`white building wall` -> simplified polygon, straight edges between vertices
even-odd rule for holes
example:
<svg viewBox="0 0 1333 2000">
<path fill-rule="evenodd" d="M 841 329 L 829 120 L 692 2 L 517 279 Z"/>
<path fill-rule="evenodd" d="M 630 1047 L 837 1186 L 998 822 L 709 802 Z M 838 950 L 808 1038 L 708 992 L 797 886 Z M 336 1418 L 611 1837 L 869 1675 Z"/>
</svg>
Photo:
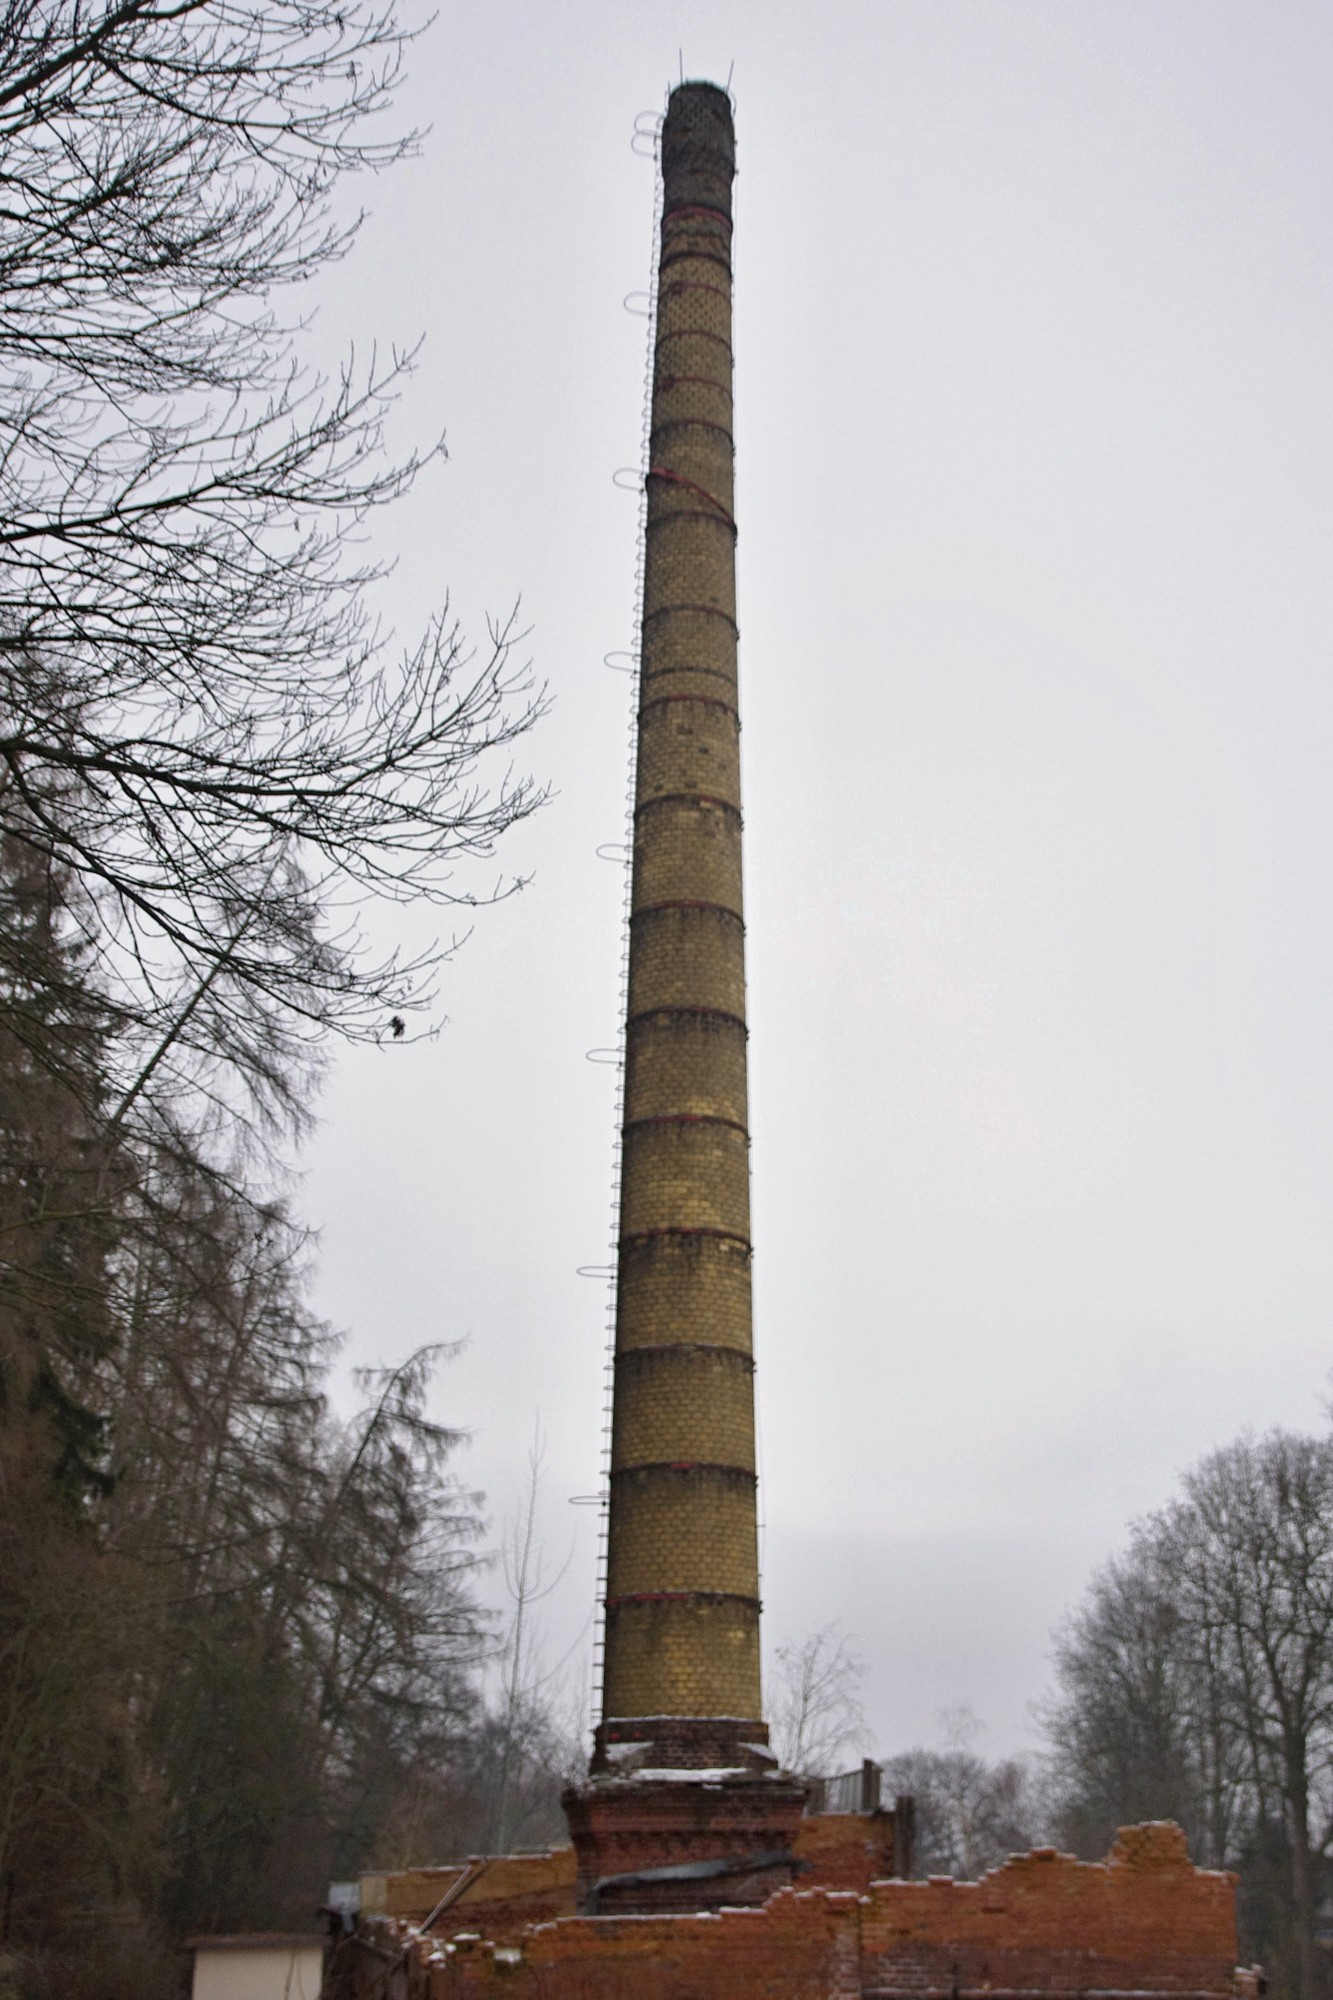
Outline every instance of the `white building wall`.
<svg viewBox="0 0 1333 2000">
<path fill-rule="evenodd" d="M 318 1943 L 296 1945 L 196 1946 L 192 2000 L 318 2000 L 322 1981 L 323 1951 Z"/>
</svg>

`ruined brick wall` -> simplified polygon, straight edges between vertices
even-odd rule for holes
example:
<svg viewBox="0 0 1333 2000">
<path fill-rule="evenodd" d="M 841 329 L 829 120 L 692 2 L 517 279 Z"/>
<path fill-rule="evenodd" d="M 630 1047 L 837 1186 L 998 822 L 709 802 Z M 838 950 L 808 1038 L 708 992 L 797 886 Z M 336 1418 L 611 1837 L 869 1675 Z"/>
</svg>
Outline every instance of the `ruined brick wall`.
<svg viewBox="0 0 1333 2000">
<path fill-rule="evenodd" d="M 749 1177 L 734 549 L 731 310 L 731 192 L 735 148 L 727 94 L 693 83 L 672 93 L 662 137 L 663 205 L 652 394 L 631 911 L 603 1708 L 616 1739 L 653 1735 L 652 1717 L 734 1718 L 737 1738 L 762 1741 L 750 1290 Z M 704 1764 L 726 1760 L 716 1743 L 700 1752 Z"/>
<path fill-rule="evenodd" d="M 894 1829 L 892 1816 L 886 1812 L 810 1814 L 799 1821 L 793 1845 L 799 1865 L 798 1886 L 805 1888 L 851 1889 L 864 1894 L 873 1882 L 894 1875 Z"/>
<path fill-rule="evenodd" d="M 1233 1876 L 1192 1867 L 1182 1830 L 1167 1822 L 1123 1830 L 1106 1863 L 1083 1863 L 1046 1848 L 1012 1860 L 977 1883 L 959 1883 L 943 1878 L 917 1883 L 876 1883 L 861 1923 L 862 1975 L 868 1992 L 1005 1991 L 1064 1993 L 1101 1989 L 1183 1993 L 1225 1992 L 1231 1983 L 1236 1953 Z"/>
<path fill-rule="evenodd" d="M 576 1866 L 573 1848 L 566 1846 L 543 1853 L 475 1859 L 449 1867 L 414 1869 L 361 1877 L 361 1907 L 366 1916 L 419 1926 L 451 1891 L 454 1897 L 436 1926 L 446 1934 L 473 1929 L 492 1941 L 509 1941 L 531 1925 L 576 1913 Z"/>
<path fill-rule="evenodd" d="M 395 2000 L 798 2000 L 861 2000 L 857 1930 L 858 1898 L 844 1891 L 805 1896 L 785 1891 L 757 1910 L 726 1910 L 714 1915 L 573 1919 L 538 1928 L 512 1944 L 499 1944 L 474 1932 L 415 1948 L 397 1964 L 386 1933 L 376 1950 L 364 1952 L 358 1968 L 345 1950 L 328 1983 L 337 2000 L 379 2000 L 387 1989 Z"/>
<path fill-rule="evenodd" d="M 1043 2000 L 1097 1994 L 1104 2000 L 1255 2000 L 1257 1981 L 1235 1970 L 1234 1877 L 1192 1867 L 1179 1828 L 1153 1824 L 1123 1831 L 1106 1862 L 1090 1865 L 1045 1849 L 1013 1860 L 976 1883 L 875 1881 L 864 1893 L 836 1889 L 783 1890 L 758 1909 L 676 1917 L 572 1918 L 540 1924 L 500 1940 L 468 1925 L 461 1936 L 421 1941 L 396 1971 L 403 2000 Z M 368 2000 L 392 1958 L 389 1931 L 358 1974 L 345 1958 L 345 2000 Z M 843 1837 L 825 1828 L 831 1848 Z"/>
</svg>

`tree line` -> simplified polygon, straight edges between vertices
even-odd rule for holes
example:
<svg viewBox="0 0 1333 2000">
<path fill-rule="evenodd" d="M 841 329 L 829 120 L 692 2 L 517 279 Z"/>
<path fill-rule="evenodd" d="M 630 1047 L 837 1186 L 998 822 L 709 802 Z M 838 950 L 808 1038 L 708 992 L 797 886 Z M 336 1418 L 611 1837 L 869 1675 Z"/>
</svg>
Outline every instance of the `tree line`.
<svg viewBox="0 0 1333 2000">
<path fill-rule="evenodd" d="M 1171 1817 L 1185 1828 L 1197 1862 L 1238 1871 L 1243 1949 L 1267 1968 L 1275 1992 L 1313 2000 L 1326 1991 L 1333 1919 L 1333 1439 L 1276 1431 L 1259 1438 L 1245 1437 L 1211 1454 L 1185 1475 L 1176 1499 L 1134 1526 L 1126 1549 L 1104 1567 L 1057 1640 L 1057 1691 L 1046 1715 L 1059 1828 L 1077 1852 L 1103 1847 L 1117 1821 Z"/>
<path fill-rule="evenodd" d="M 1046 1840 L 1091 1861 L 1106 1855 L 1120 1825 L 1170 1818 L 1184 1827 L 1195 1863 L 1237 1873 L 1240 1957 L 1264 1965 L 1271 1991 L 1285 2000 L 1323 2000 L 1329 1989 L 1329 1950 L 1333 1943 L 1333 1438 L 1276 1431 L 1226 1444 L 1185 1473 L 1171 1502 L 1132 1525 L 1125 1548 L 1104 1565 L 1054 1638 L 1054 1688 L 1037 1713 L 1045 1748 L 1034 1758 L 988 1761 L 966 1740 L 888 1760 L 886 1776 L 897 1789 L 917 1793 L 922 1871 L 976 1875 L 1013 1852 Z"/>
<path fill-rule="evenodd" d="M 1125 1547 L 1094 1576 L 1082 1601 L 1054 1636 L 1052 1691 L 1036 1713 L 1044 1745 L 1034 1756 L 988 1760 L 976 1747 L 977 1726 L 964 1711 L 945 1716 L 946 1746 L 914 1748 L 883 1759 L 884 1789 L 916 1797 L 917 1871 L 973 1878 L 1033 1845 L 1051 1842 L 1090 1861 L 1105 1857 L 1121 1825 L 1170 1818 L 1183 1826 L 1196 1864 L 1236 1872 L 1241 1961 L 1260 1963 L 1280 2000 L 1326 2000 L 1333 1938 L 1333 1437 L 1277 1431 L 1228 1443 L 1185 1473 L 1171 1502 L 1132 1525 Z M 779 1648 L 772 1711 L 788 1761 L 811 1773 L 861 1752 L 867 1730 L 856 1692 L 862 1663 L 832 1627 L 797 1647 Z"/>
<path fill-rule="evenodd" d="M 309 1307 L 310 1241 L 288 1199 L 287 1173 L 333 1039 L 407 1041 L 451 945 L 412 959 L 368 949 L 357 914 L 371 896 L 468 909 L 517 885 L 478 870 L 542 795 L 509 761 L 543 706 L 502 622 L 473 650 L 443 603 L 421 633 L 400 638 L 377 622 L 370 527 L 440 446 L 391 463 L 381 431 L 412 357 L 350 359 L 331 382 L 306 363 L 299 289 L 351 253 L 360 216 L 348 190 L 392 168 L 417 142 L 391 119 L 408 36 L 379 0 L 3 0 L 0 11 L 0 1975 L 8 1991 L 107 2000 L 179 1991 L 179 1940 L 194 1931 L 308 1927 L 332 1875 L 490 1843 L 499 1763 L 514 1837 L 543 1809 L 560 1753 L 553 1724 L 516 1678 L 497 1720 L 480 1678 L 500 1639 L 478 1604 L 481 1503 L 457 1474 L 458 1430 L 433 1416 L 440 1347 L 359 1376 L 352 1415 L 329 1401 L 339 1339 Z"/>
</svg>

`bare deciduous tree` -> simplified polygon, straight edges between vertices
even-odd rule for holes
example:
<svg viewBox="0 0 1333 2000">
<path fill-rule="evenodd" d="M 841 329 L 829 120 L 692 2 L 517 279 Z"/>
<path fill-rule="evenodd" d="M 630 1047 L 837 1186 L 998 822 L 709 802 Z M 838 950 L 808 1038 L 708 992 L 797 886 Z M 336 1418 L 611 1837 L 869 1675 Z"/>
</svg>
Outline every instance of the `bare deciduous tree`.
<svg viewBox="0 0 1333 2000">
<path fill-rule="evenodd" d="M 1188 1629 L 1168 1565 L 1159 1522 L 1155 1517 L 1133 1529 L 1128 1551 L 1106 1564 L 1056 1638 L 1055 1662 L 1061 1695 L 1042 1713 L 1059 1774 L 1078 1775 L 1063 1787 L 1061 1810 L 1061 1836 L 1081 1854 L 1104 1854 L 1120 1825 L 1153 1818 L 1172 1818 L 1185 1828 L 1194 1854 L 1208 1865 L 1223 1866 L 1233 1854 L 1244 1809 L 1247 1762 L 1235 1731 L 1215 1646 Z"/>
<path fill-rule="evenodd" d="M 772 1739 L 783 1768 L 804 1777 L 833 1773 L 839 1759 L 855 1754 L 867 1731 L 859 1693 L 865 1665 L 836 1624 L 829 1624 L 797 1644 L 780 1643 L 774 1651 L 775 1669 L 768 1701 Z"/>
<path fill-rule="evenodd" d="M 916 1871 L 972 1879 L 1003 1862 L 1011 1853 L 1027 1851 L 1041 1835 L 1042 1805 L 1028 1763 L 1016 1757 L 989 1762 L 974 1747 L 982 1726 L 967 1708 L 948 1710 L 941 1716 L 946 1742 L 944 1750 L 916 1748 L 887 1759 L 882 1769 L 890 1790 L 916 1799 Z"/>
<path fill-rule="evenodd" d="M 386 464 L 380 432 L 409 360 L 352 364 L 329 390 L 305 371 L 274 296 L 346 254 L 360 218 L 333 219 L 340 181 L 390 164 L 414 143 L 384 128 L 405 40 L 391 9 L 372 0 L 9 0 L 0 10 L 0 358 L 0 827 L 80 875 L 90 901 L 83 942 L 90 972 L 123 1013 L 117 1056 L 127 1088 L 147 1063 L 235 1065 L 263 1092 L 279 1084 L 295 1045 L 330 1028 L 378 1037 L 420 1000 L 428 962 L 371 961 L 360 947 L 350 910 L 367 893 L 475 902 L 478 882 L 455 883 L 453 864 L 489 855 L 496 837 L 538 801 L 532 785 L 506 768 L 505 753 L 537 712 L 503 626 L 474 660 L 444 608 L 417 641 L 397 648 L 369 613 L 366 589 L 379 572 L 358 547 L 370 512 L 404 492 L 419 463 Z"/>
<path fill-rule="evenodd" d="M 284 295 L 346 254 L 359 224 L 339 188 L 400 158 L 414 142 L 386 124 L 406 38 L 385 0 L 0 0 L 0 1056 L 0 1865 L 32 1988 L 116 2000 L 173 1986 L 161 1942 L 180 1930 L 303 1920 L 328 1870 L 359 1867 L 400 1811 L 420 1765 L 461 1768 L 478 1730 L 484 1626 L 471 1590 L 478 1506 L 451 1471 L 459 1434 L 428 1415 L 429 1352 L 364 1383 L 366 1408 L 344 1425 L 324 1399 L 336 1341 L 305 1303 L 306 1236 L 290 1216 L 271 1154 L 260 1175 L 252 1149 L 301 1129 L 327 1034 L 398 1038 L 443 952 L 373 958 L 357 934 L 357 909 L 375 895 L 466 905 L 506 891 L 489 870 L 493 844 L 540 796 L 508 758 L 540 708 L 504 623 L 474 658 L 445 606 L 405 645 L 374 621 L 369 526 L 437 447 L 394 466 L 382 454 L 382 425 L 411 357 L 351 359 L 331 385 L 311 374 Z M 114 1907 L 124 1964 L 86 1950 Z"/>
<path fill-rule="evenodd" d="M 1047 1714 L 1063 1829 L 1074 1841 L 1101 1840 L 1116 1820 L 1170 1815 L 1183 1823 L 1201 1860 L 1242 1871 L 1242 1910 L 1251 1949 L 1265 1958 L 1280 1990 L 1317 2000 L 1326 1977 L 1316 1937 L 1333 1878 L 1333 1441 L 1276 1431 L 1260 1439 L 1245 1438 L 1212 1454 L 1186 1475 L 1178 1499 L 1136 1526 L 1128 1552 L 1095 1579 L 1087 1601 L 1060 1638 L 1056 1661 L 1061 1691 Z"/>
<path fill-rule="evenodd" d="M 528 1484 L 521 1511 L 508 1525 L 500 1559 L 512 1610 L 501 1658 L 502 1689 L 498 1715 L 499 1765 L 496 1781 L 494 1843 L 498 1852 L 507 1852 L 519 1824 L 532 1816 L 532 1801 L 527 1799 L 527 1811 L 517 1810 L 518 1794 L 530 1792 L 533 1773 L 547 1775 L 546 1793 L 569 1773 L 563 1768 L 548 1772 L 553 1732 L 552 1676 L 540 1662 L 533 1622 L 534 1609 L 557 1587 L 569 1566 L 569 1555 L 554 1576 L 549 1576 L 538 1532 L 538 1511 L 545 1444 L 538 1422 L 528 1457 Z"/>
</svg>

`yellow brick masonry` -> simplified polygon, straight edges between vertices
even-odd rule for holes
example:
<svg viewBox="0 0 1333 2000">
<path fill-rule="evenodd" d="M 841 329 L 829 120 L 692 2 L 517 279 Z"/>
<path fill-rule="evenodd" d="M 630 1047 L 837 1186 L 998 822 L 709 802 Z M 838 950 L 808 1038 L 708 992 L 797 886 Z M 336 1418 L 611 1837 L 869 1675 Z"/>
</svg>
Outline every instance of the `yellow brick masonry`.
<svg viewBox="0 0 1333 2000">
<path fill-rule="evenodd" d="M 627 1350 L 622 1357 L 623 1378 L 634 1383 L 635 1393 L 627 1396 L 616 1416 L 614 1448 L 620 1464 L 665 1464 L 678 1452 L 682 1431 L 687 1432 L 692 1449 L 702 1461 L 754 1469 L 754 1429 L 749 1357 L 740 1350 L 674 1344 Z"/>
<path fill-rule="evenodd" d="M 617 1378 L 625 1375 L 625 1358 L 629 1353 L 656 1348 L 667 1334 L 672 1344 L 716 1344 L 749 1358 L 751 1350 L 749 1247 L 747 1242 L 728 1239 L 678 1235 L 627 1242 L 620 1252 Z M 617 1417 L 624 1399 L 617 1398 Z"/>
<path fill-rule="evenodd" d="M 658 296 L 648 492 L 629 979 L 603 1717 L 760 1717 L 739 745 L 736 675 L 729 168 L 714 201 L 700 196 L 697 163 L 689 200 L 675 198 L 668 168 Z"/>
<path fill-rule="evenodd" d="M 656 1011 L 645 1011 L 636 1021 L 632 1047 L 627 1052 L 626 1087 L 626 1117 L 631 1121 L 672 1111 L 715 1112 L 743 1128 L 747 1111 L 745 1030 L 736 1016 L 709 1009 L 675 1014 L 669 1007 Z"/>
</svg>

